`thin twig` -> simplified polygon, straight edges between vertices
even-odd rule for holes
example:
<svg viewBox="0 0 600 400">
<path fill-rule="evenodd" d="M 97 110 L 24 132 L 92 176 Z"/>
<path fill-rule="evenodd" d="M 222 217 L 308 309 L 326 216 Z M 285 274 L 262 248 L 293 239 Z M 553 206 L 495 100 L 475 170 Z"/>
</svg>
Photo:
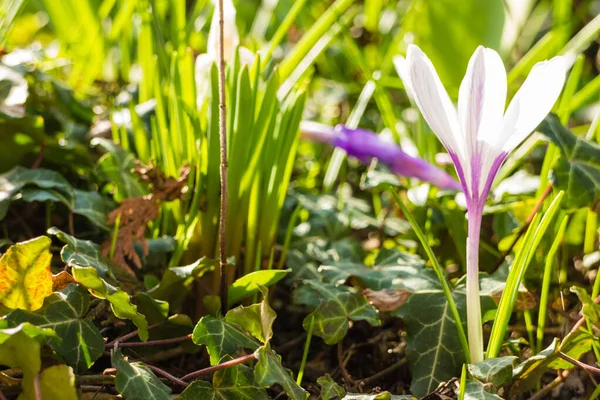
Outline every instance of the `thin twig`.
<svg viewBox="0 0 600 400">
<path fill-rule="evenodd" d="M 214 366 L 202 369 L 188 374 L 181 378 L 181 380 L 186 381 L 202 375 L 213 373 L 220 370 L 228 368 L 251 361 L 256 358 L 254 354 L 249 354 Z"/>
<path fill-rule="evenodd" d="M 337 356 L 339 365 L 342 375 L 346 381 L 349 385 L 355 385 L 355 382 L 351 377 L 349 373 L 346 368 L 346 362 L 344 359 L 343 349 L 342 346 L 342 342 L 339 342 L 337 348 Z"/>
<path fill-rule="evenodd" d="M 123 348 L 144 347 L 160 345 L 165 345 L 183 342 L 184 341 L 191 340 L 192 336 L 193 335 L 189 334 L 188 335 L 180 337 L 166 339 L 162 339 L 143 342 L 130 342 L 122 343 L 118 341 L 112 344 L 112 346 L 117 345 L 117 347 Z M 109 344 L 105 344 L 105 348 L 110 348 Z"/>
<path fill-rule="evenodd" d="M 34 380 L 34 386 L 35 400 L 43 400 L 41 392 L 40 381 L 40 375 L 39 373 L 35 375 Z"/>
<path fill-rule="evenodd" d="M 379 379 L 386 376 L 390 373 L 394 371 L 407 363 L 407 358 L 402 358 L 402 359 L 383 370 L 371 376 L 364 379 L 359 380 L 359 383 L 365 385 L 378 380 Z"/>
<path fill-rule="evenodd" d="M 40 165 L 44 158 L 45 153 L 46 149 L 46 143 L 44 142 L 43 141 L 40 145 L 40 151 L 36 157 L 31 167 L 31 169 L 35 169 L 39 168 Z"/>
<path fill-rule="evenodd" d="M 150 369 L 157 374 L 162 376 L 179 385 L 183 387 L 187 387 L 188 383 L 184 382 L 183 380 L 176 377 L 172 375 L 166 371 L 160 368 L 150 364 L 144 363 L 145 367 L 146 366 Z"/>
<path fill-rule="evenodd" d="M 220 292 L 221 304 L 223 315 L 227 312 L 227 308 L 228 291 L 226 268 L 227 263 L 226 254 L 226 231 L 227 213 L 228 191 L 228 173 L 227 150 L 226 116 L 225 79 L 224 42 L 224 11 L 223 0 L 218 0 L 219 32 L 218 61 L 219 91 L 219 125 L 220 147 L 220 165 L 221 197 L 219 227 L 220 241 L 219 240 L 220 263 Z"/>
<path fill-rule="evenodd" d="M 140 330 L 135 330 L 133 331 L 116 338 L 110 342 L 108 342 L 105 346 L 105 348 L 112 348 L 116 341 L 121 342 L 122 342 L 138 335 L 139 331 Z M 149 330 L 153 328 L 162 324 L 162 322 L 161 322 L 154 324 L 150 325 L 147 329 Z M 123 343 L 120 343 L 121 348 Z"/>
<path fill-rule="evenodd" d="M 521 237 L 527 230 L 533 219 L 539 210 L 547 196 L 551 193 L 552 189 L 552 185 L 548 184 L 529 215 L 526 220 L 525 224 L 521 227 L 516 237 L 511 244 L 507 250 L 503 252 L 500 258 L 496 264 L 494 270 L 500 267 L 504 261 L 506 257 L 510 254 L 514 247 Z"/>
<path fill-rule="evenodd" d="M 569 374 L 568 370 L 563 371 L 559 371 L 558 376 L 553 381 L 546 385 L 539 391 L 530 397 L 529 400 L 540 400 L 546 398 L 546 395 L 550 392 L 557 386 L 563 382 Z"/>
<path fill-rule="evenodd" d="M 585 370 L 586 372 L 597 375 L 600 375 L 600 369 L 584 363 L 571 357 L 564 353 L 561 352 L 557 352 L 558 356 L 563 359 L 567 361 L 575 366 L 579 367 Z"/>
</svg>

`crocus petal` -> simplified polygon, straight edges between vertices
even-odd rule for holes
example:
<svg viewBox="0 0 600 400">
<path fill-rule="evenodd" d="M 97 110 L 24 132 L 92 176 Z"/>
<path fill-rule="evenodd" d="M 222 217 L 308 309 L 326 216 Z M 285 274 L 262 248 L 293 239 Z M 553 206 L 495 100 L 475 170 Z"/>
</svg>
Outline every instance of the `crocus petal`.
<svg viewBox="0 0 600 400">
<path fill-rule="evenodd" d="M 405 90 L 407 95 L 411 101 L 414 101 L 414 96 L 412 86 L 410 79 L 410 75 L 409 68 L 407 61 L 404 57 L 400 56 L 393 57 L 394 66 L 404 85 Z"/>
<path fill-rule="evenodd" d="M 232 0 L 223 0 L 224 37 L 224 57 L 225 61 L 233 59 L 234 53 L 239 44 L 239 36 L 236 24 L 236 10 L 233 4 Z M 219 45 L 219 24 L 218 11 L 216 1 L 213 1 L 215 7 L 211 23 L 207 46 L 207 54 L 215 61 L 217 61 Z"/>
<path fill-rule="evenodd" d="M 512 100 L 508 108 L 504 119 L 502 132 L 503 138 L 503 150 L 508 153 L 521 143 L 541 122 L 550 111 L 561 93 L 565 81 L 566 69 L 564 59 L 559 56 L 547 61 L 541 62 L 535 65 L 521 87 Z"/>
<path fill-rule="evenodd" d="M 441 82 L 433 65 L 424 53 L 416 45 L 410 45 L 407 52 L 410 80 L 409 84 L 412 88 L 416 103 L 427 123 L 449 152 L 458 155 L 460 160 L 465 160 L 463 137 L 459 126 L 457 112 Z"/>
<path fill-rule="evenodd" d="M 312 121 L 301 121 L 300 126 L 300 134 L 302 139 L 307 140 L 313 142 L 317 142 L 332 145 L 335 138 L 338 134 L 335 129 L 328 125 Z"/>
<path fill-rule="evenodd" d="M 493 50 L 479 46 L 470 59 L 465 77 L 460 85 L 458 108 L 459 120 L 467 142 L 470 157 L 474 156 L 477 151 L 477 142 L 481 141 L 493 146 L 497 140 L 504 113 L 506 99 L 507 85 L 506 71 L 499 55 Z"/>
</svg>

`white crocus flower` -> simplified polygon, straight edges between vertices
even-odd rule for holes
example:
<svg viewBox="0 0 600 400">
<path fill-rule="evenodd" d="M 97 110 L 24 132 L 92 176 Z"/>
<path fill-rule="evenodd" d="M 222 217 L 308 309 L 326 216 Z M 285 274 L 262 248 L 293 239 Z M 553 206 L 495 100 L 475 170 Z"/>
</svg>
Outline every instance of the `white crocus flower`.
<svg viewBox="0 0 600 400">
<path fill-rule="evenodd" d="M 428 57 L 416 45 L 409 45 L 406 59 L 397 56 L 394 62 L 409 94 L 416 104 L 428 124 L 446 148 L 452 159 L 466 197 L 468 220 L 467 261 L 467 307 L 469 343 L 471 363 L 483 360 L 483 346 L 481 316 L 479 297 L 478 268 L 479 235 L 483 208 L 496 174 L 509 153 L 525 139 L 534 130 L 550 111 L 560 94 L 565 80 L 566 66 L 562 56 L 536 64 L 505 111 L 507 88 L 507 75 L 500 56 L 492 49 L 478 47 L 471 58 L 459 91 L 458 110 L 451 101 Z"/>
<path fill-rule="evenodd" d="M 198 56 L 195 65 L 195 72 L 198 106 L 200 106 L 210 91 L 210 69 L 213 63 L 216 63 L 218 59 L 219 43 L 219 21 L 216 0 L 212 0 L 215 6 L 208 38 L 207 47 L 207 52 Z M 240 42 L 239 35 L 236 24 L 236 10 L 232 0 L 223 0 L 223 17 L 224 25 L 223 29 L 224 37 L 224 57 L 225 63 L 233 59 L 237 48 L 238 50 L 241 63 L 247 65 L 252 64 L 254 57 L 254 53 L 248 49 L 243 47 L 238 47 Z"/>
</svg>

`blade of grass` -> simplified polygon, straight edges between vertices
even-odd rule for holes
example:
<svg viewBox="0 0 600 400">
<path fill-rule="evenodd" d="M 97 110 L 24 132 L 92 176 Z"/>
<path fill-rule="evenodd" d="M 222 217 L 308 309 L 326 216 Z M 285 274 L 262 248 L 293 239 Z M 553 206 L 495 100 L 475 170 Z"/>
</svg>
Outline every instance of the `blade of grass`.
<svg viewBox="0 0 600 400">
<path fill-rule="evenodd" d="M 429 245 L 425 236 L 418 225 L 416 221 L 396 192 L 392 186 L 388 185 L 388 188 L 397 203 L 401 209 L 405 217 L 410 224 L 423 247 L 429 259 L 438 278 L 452 315 L 454 319 L 464 355 L 467 363 L 470 363 L 470 354 L 467 339 L 461 319 L 455 302 L 448 282 L 444 274 L 444 272 L 433 251 Z"/>
<path fill-rule="evenodd" d="M 493 358 L 497 357 L 500 351 L 518 293 L 519 287 L 533 256 L 551 222 L 559 210 L 560 203 L 565 193 L 561 191 L 555 197 L 543 217 L 536 215 L 525 236 L 520 250 L 517 255 L 508 276 L 506 284 L 502 294 L 490 336 L 486 354 L 486 358 Z"/>
</svg>

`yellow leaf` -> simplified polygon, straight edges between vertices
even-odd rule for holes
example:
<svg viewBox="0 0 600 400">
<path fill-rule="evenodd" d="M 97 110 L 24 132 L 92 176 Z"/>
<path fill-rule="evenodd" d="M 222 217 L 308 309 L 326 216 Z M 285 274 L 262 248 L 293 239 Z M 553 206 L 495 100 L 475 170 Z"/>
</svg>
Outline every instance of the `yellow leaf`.
<svg viewBox="0 0 600 400">
<path fill-rule="evenodd" d="M 43 236 L 24 242 L 18 243 L 12 246 L 8 250 L 0 259 L 0 304 L 12 309 L 21 309 L 32 311 L 39 309 L 42 305 L 45 298 L 52 293 L 52 275 L 50 271 L 51 256 L 50 249 L 51 240 L 47 237 Z"/>
</svg>

